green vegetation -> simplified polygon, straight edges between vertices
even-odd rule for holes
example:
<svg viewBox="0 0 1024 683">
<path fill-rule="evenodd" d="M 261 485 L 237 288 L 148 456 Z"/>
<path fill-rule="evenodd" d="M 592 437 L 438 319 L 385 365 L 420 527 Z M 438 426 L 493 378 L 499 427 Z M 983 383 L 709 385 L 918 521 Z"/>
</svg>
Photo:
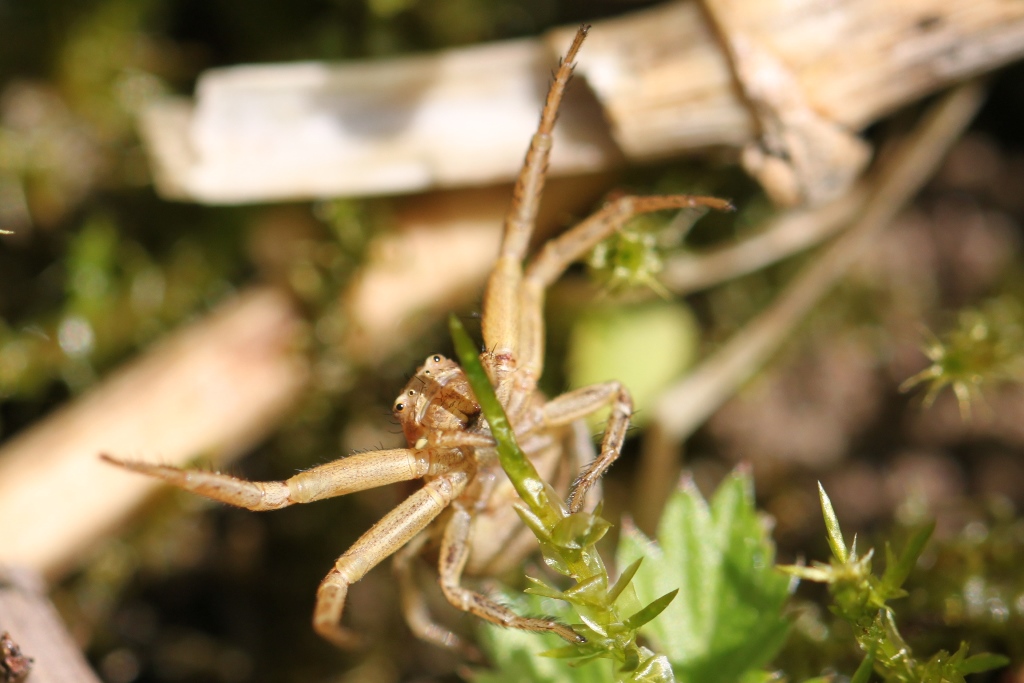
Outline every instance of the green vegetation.
<svg viewBox="0 0 1024 683">
<path fill-rule="evenodd" d="M 638 599 L 631 582 L 641 563 L 639 558 L 623 570 L 617 580 L 612 581 L 596 546 L 611 525 L 600 517 L 600 511 L 571 513 L 537 471 L 518 446 L 503 409 L 478 358 L 477 349 L 454 314 L 449 323 L 458 356 L 495 438 L 502 466 L 525 504 L 514 503 L 517 512 L 537 538 L 546 566 L 574 582 L 564 590 L 558 590 L 539 578 L 528 577 L 531 585 L 526 592 L 542 597 L 564 601 L 573 607 L 580 622 L 572 624 L 574 631 L 586 640 L 582 644 L 557 647 L 544 652 L 544 656 L 569 659 L 576 665 L 597 659 L 612 659 L 616 668 L 615 681 L 661 683 L 674 680 L 668 660 L 636 642 L 640 630 L 665 610 L 679 591 L 677 587 L 645 604 Z"/>
<path fill-rule="evenodd" d="M 933 530 L 930 525 L 920 529 L 911 538 L 905 549 L 898 555 L 886 544 L 886 569 L 880 577 L 871 572 L 873 549 L 862 555 L 858 554 L 855 537 L 850 546 L 846 546 L 835 511 L 823 487 L 818 486 L 829 542 L 833 557 L 828 565 L 817 563 L 810 567 L 792 566 L 781 567 L 788 573 L 809 580 L 827 584 L 832 598 L 831 611 L 853 625 L 857 644 L 865 655 L 861 665 L 850 679 L 854 683 L 866 683 L 873 671 L 888 683 L 954 683 L 964 681 L 964 676 L 1004 666 L 1010 662 L 1007 657 L 989 654 L 968 655 L 969 643 L 962 643 L 954 654 L 941 650 L 924 661 L 917 659 L 897 628 L 895 611 L 889 601 L 907 596 L 902 587 L 921 554 Z"/>
<path fill-rule="evenodd" d="M 629 601 L 637 605 L 648 603 L 654 596 L 675 596 L 660 615 L 640 626 L 639 632 L 672 666 L 665 679 L 683 682 L 757 680 L 766 675 L 762 669 L 779 649 L 789 628 L 782 609 L 789 593 L 789 581 L 774 569 L 774 549 L 753 502 L 750 473 L 737 470 L 722 483 L 709 505 L 690 482 L 685 482 L 669 500 L 655 541 L 631 526 L 625 528 L 616 553 L 616 563 L 621 569 L 615 586 L 629 582 Z M 492 683 L 517 680 L 589 682 L 620 681 L 614 668 L 567 659 L 551 659 L 553 655 L 568 654 L 569 648 L 557 647 L 537 655 L 538 637 L 529 638 L 515 632 L 486 626 L 484 635 L 488 653 L 498 665 L 495 672 L 478 673 L 474 680 Z M 552 600 L 568 600 L 563 594 L 546 587 L 537 590 L 535 578 L 527 592 L 546 599 L 502 596 L 518 609 L 533 613 L 553 611 Z M 558 639 L 543 637 L 544 644 L 555 647 Z M 664 599 L 654 597 L 652 605 Z"/>
<path fill-rule="evenodd" d="M 979 307 L 971 307 L 958 311 L 954 325 L 940 337 L 931 336 L 924 350 L 932 364 L 903 383 L 901 388 L 908 390 L 920 384 L 928 384 L 924 402 L 927 407 L 945 387 L 950 387 L 955 395 L 964 418 L 969 419 L 972 413 L 972 405 L 982 399 L 982 387 L 1021 382 L 1024 378 L 1024 308 L 1017 297 L 1007 295 L 986 301 Z"/>
<path fill-rule="evenodd" d="M 792 333 L 792 344 L 685 448 L 685 474 L 648 539 L 628 518 L 646 499 L 633 491 L 646 457 L 635 437 L 605 483 L 606 498 L 596 511 L 568 514 L 563 503 L 516 454 L 513 440 L 502 437 L 503 459 L 524 500 L 517 510 L 540 540 L 544 565 L 483 582 L 520 613 L 554 615 L 588 638 L 580 647 L 547 636 L 482 626 L 446 612 L 439 617 L 461 633 L 476 631 L 490 661 L 467 674 L 455 658 L 414 641 L 400 617 L 386 567 L 353 588 L 346 619 L 372 637 L 370 652 L 341 653 L 318 640 L 308 625 L 315 587 L 336 556 L 408 491 L 383 489 L 263 516 L 216 507 L 186 496 L 166 495 L 138 514 L 138 527 L 82 553 L 80 568 L 54 588 L 54 600 L 108 683 L 351 681 L 386 683 L 409 680 L 564 681 L 674 680 L 689 683 L 845 680 L 901 683 L 1020 678 L 1024 660 L 1024 456 L 1019 393 L 1024 374 L 1024 269 L 1019 247 L 1024 214 L 1019 125 L 1020 71 L 1002 74 L 980 131 L 960 149 L 962 167 L 995 170 L 982 180 L 947 173 L 934 184 L 814 318 Z M 449 344 L 442 320 L 429 319 L 384 360 L 362 364 L 345 354 L 350 325 L 343 303 L 377 239 L 392 228 L 402 199 L 334 199 L 269 206 L 207 207 L 163 200 L 153 190 L 135 118 L 155 96 L 192 94 L 197 75 L 216 66 L 277 61 L 387 57 L 492 40 L 538 35 L 549 28 L 635 9 L 636 4 L 533 0 L 421 0 L 190 2 L 163 0 L 0 1 L 0 439 L 11 439 L 100 382 L 120 364 L 249 285 L 270 283 L 300 303 L 308 332 L 302 341 L 315 375 L 290 421 L 235 468 L 246 477 L 271 480 L 391 438 L 388 407 L 418 359 Z M 741 213 L 692 224 L 696 214 L 646 216 L 595 251 L 587 266 L 599 286 L 583 285 L 576 271 L 550 293 L 545 385 L 553 390 L 615 378 L 637 391 L 636 437 L 650 422 L 657 393 L 773 299 L 806 254 L 683 300 L 668 299 L 657 279 L 665 259 L 749 235 L 771 211 L 744 174 L 713 159 L 623 170 L 592 193 L 689 191 L 735 197 Z M 847 528 L 860 531 L 859 546 L 885 548 L 885 570 L 873 573 L 879 558 L 844 541 L 832 504 L 821 490 L 827 534 L 821 535 L 813 481 L 825 480 Z M 825 557 L 827 538 L 832 561 L 777 571 L 775 558 Z M 969 424 L 956 420 L 951 393 Z"/>
</svg>

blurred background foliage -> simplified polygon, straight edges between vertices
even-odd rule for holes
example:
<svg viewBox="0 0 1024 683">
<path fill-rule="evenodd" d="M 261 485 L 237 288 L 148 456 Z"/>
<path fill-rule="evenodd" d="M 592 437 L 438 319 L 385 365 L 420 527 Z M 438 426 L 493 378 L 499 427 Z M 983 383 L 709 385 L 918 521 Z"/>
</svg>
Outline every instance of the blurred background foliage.
<svg viewBox="0 0 1024 683">
<path fill-rule="evenodd" d="M 279 478 L 347 451 L 396 439 L 388 411 L 393 396 L 424 353 L 450 347 L 442 325 L 415 341 L 385 368 L 354 368 L 333 344 L 345 327 L 334 304 L 375 235 L 390 229 L 388 198 L 223 208 L 168 202 L 155 196 L 133 122 L 141 106 L 164 93 L 189 93 L 204 68 L 250 62 L 378 57 L 536 34 L 552 26 L 623 13 L 656 3 L 627 0 L 249 0 L 0 0 L 0 227 L 15 232 L 0 239 L 0 439 L 16 434 L 175 326 L 200 316 L 243 284 L 264 280 L 286 287 L 303 303 L 313 331 L 307 346 L 317 369 L 314 389 L 280 432 L 236 468 L 244 477 Z M 739 459 L 752 462 L 760 506 L 774 518 L 780 560 L 827 555 L 813 481 L 824 480 L 847 531 L 895 541 L 924 518 L 937 519 L 935 538 L 907 583 L 900 628 L 915 648 L 955 650 L 960 640 L 1014 657 L 1010 670 L 990 675 L 1010 682 L 1024 677 L 1024 520 L 1024 394 L 1021 390 L 1021 220 L 1024 215 L 1024 69 L 1014 66 L 997 75 L 988 107 L 936 177 L 822 309 L 801 327 L 781 355 L 688 444 L 687 465 L 700 489 L 710 492 Z M 125 536 L 97 547 L 54 597 L 105 681 L 381 681 L 454 679 L 458 661 L 406 634 L 388 571 L 376 571 L 353 590 L 346 620 L 376 638 L 367 653 L 340 653 L 314 636 L 309 625 L 315 587 L 334 557 L 403 496 L 391 488 L 263 515 L 222 508 L 170 491 L 155 500 Z M 778 291 L 802 258 L 759 272 L 682 303 L 648 298 L 649 309 L 633 310 L 606 294 L 597 309 L 580 303 L 571 285 L 552 294 L 551 386 L 557 391 L 574 374 L 592 378 L 589 367 L 563 366 L 562 356 L 610 364 L 585 341 L 610 325 L 656 325 L 641 339 L 624 339 L 619 357 L 649 357 L 658 351 L 630 345 L 668 334 L 698 355 L 735 332 Z M 766 201 L 735 169 L 706 159 L 625 171 L 608 185 L 641 191 L 711 191 L 736 199 L 740 214 L 702 220 L 686 238 L 694 246 L 747 233 L 767 212 Z M 843 623 L 832 622 L 813 587 L 794 600 L 794 633 L 777 663 L 795 680 L 857 667 Z M 606 516 L 614 519 L 631 501 L 637 443 L 606 483 Z M 901 393 L 898 386 L 915 376 L 935 389 Z M 964 396 L 970 397 L 974 421 L 960 416 Z"/>
</svg>

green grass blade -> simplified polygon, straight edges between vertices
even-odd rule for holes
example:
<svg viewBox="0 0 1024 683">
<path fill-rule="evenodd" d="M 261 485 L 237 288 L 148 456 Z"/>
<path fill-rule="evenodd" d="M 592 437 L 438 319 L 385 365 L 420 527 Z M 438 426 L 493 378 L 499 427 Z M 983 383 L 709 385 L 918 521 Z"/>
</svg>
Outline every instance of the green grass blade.
<svg viewBox="0 0 1024 683">
<path fill-rule="evenodd" d="M 458 358 L 496 441 L 500 463 L 519 495 L 536 515 L 546 522 L 555 522 L 559 516 L 558 509 L 549 498 L 545 483 L 517 443 L 511 426 L 479 359 L 477 350 L 461 322 L 454 314 L 449 317 L 449 326 Z"/>
</svg>

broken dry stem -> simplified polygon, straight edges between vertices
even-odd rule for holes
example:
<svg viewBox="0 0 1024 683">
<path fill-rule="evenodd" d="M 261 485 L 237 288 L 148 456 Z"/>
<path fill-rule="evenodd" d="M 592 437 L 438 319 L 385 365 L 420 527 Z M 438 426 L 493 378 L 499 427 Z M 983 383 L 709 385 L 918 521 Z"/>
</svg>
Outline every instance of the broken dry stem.
<svg viewBox="0 0 1024 683">
<path fill-rule="evenodd" d="M 895 110 L 961 79 L 994 70 L 1024 55 L 1024 6 L 1003 0 L 917 0 L 905 3 L 765 0 L 761 2 L 668 2 L 596 23 L 580 73 L 595 97 L 571 96 L 560 116 L 571 135 L 557 133 L 551 173 L 561 175 L 656 160 L 714 147 L 745 148 L 762 143 L 762 127 L 772 128 L 773 141 L 797 141 L 798 158 L 823 161 L 826 173 L 816 174 L 817 164 L 792 165 L 800 187 L 814 186 L 817 180 L 854 179 L 857 158 L 847 165 L 837 150 L 845 138 L 856 148 L 855 133 Z M 330 196 L 415 192 L 431 188 L 477 185 L 515 177 L 522 160 L 520 141 L 534 126 L 538 95 L 547 83 L 550 59 L 571 39 L 575 25 L 550 30 L 544 37 L 458 48 L 435 54 L 373 62 L 268 64 L 215 69 L 201 76 L 195 103 L 161 99 L 143 111 L 141 128 L 161 193 L 214 204 Z M 238 126 L 239 108 L 245 111 L 247 126 Z M 380 127 L 381 119 L 402 124 Z"/>
<path fill-rule="evenodd" d="M 682 296 L 726 282 L 769 266 L 803 250 L 816 246 L 846 226 L 862 208 L 870 195 L 870 189 L 862 182 L 841 197 L 821 206 L 790 210 L 770 220 L 757 234 L 730 244 L 710 248 L 703 252 L 682 254 L 666 260 L 663 271 L 659 277 L 660 282 L 676 295 Z"/>
<path fill-rule="evenodd" d="M 806 267 L 768 309 L 755 318 L 693 372 L 663 394 L 656 408 L 657 418 L 668 437 L 683 441 L 755 372 L 791 333 L 795 326 L 846 272 L 879 231 L 889 224 L 900 209 L 920 188 L 931 175 L 950 147 L 970 122 L 983 100 L 984 90 L 978 81 L 959 86 L 942 98 L 879 173 L 875 188 L 855 223 Z"/>
<path fill-rule="evenodd" d="M 285 294 L 265 287 L 240 293 L 200 321 L 176 331 L 86 393 L 9 441 L 0 450 L 0 519 L 17 533 L 4 534 L 4 558 L 56 578 L 80 561 L 82 552 L 120 523 L 155 487 L 154 480 L 127 476 L 98 462 L 97 455 L 105 451 L 129 454 L 159 453 L 165 464 L 182 464 L 202 452 L 221 464 L 260 440 L 283 419 L 306 385 L 308 367 L 297 350 L 303 323 Z"/>
<path fill-rule="evenodd" d="M 29 683 L 99 683 L 73 639 L 66 629 L 58 613 L 47 597 L 45 582 L 39 574 L 25 567 L 0 566 L 0 633 L 9 632 L 11 640 L 17 644 L 24 659 L 31 658 L 31 670 L 25 680 Z M 4 673 L 4 667 L 0 663 L 0 673 Z"/>
</svg>

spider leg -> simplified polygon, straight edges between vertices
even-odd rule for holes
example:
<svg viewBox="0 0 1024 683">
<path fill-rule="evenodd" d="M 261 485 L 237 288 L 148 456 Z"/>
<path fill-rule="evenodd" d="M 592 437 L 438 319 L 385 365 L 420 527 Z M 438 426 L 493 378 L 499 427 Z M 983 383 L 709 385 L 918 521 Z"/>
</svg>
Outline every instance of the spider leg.
<svg viewBox="0 0 1024 683">
<path fill-rule="evenodd" d="M 632 399 L 627 389 L 617 380 L 581 388 L 562 395 L 546 403 L 542 409 L 543 422 L 547 427 L 570 423 L 609 405 L 611 409 L 598 457 L 586 465 L 571 487 L 567 501 L 570 512 L 577 512 L 583 508 L 585 497 L 589 489 L 596 484 L 604 473 L 620 455 L 632 410 Z"/>
<path fill-rule="evenodd" d="M 393 560 L 393 569 L 399 583 L 402 612 L 411 631 L 420 639 L 444 648 L 454 650 L 473 661 L 481 661 L 482 657 L 479 651 L 452 631 L 434 621 L 432 617 L 421 588 L 416 583 L 414 573 L 414 563 L 430 536 L 429 530 L 424 530 L 402 548 L 395 553 Z"/>
<path fill-rule="evenodd" d="M 617 231 L 632 218 L 639 215 L 663 210 L 702 207 L 725 211 L 733 210 L 732 204 L 726 200 L 712 197 L 684 195 L 660 195 L 656 196 L 623 196 L 608 202 L 600 210 L 558 237 L 548 241 L 527 266 L 521 287 L 520 306 L 521 316 L 518 347 L 520 367 L 525 372 L 539 376 L 543 367 L 544 344 L 543 311 L 545 291 L 563 274 L 569 265 L 583 257 L 600 242 Z"/>
<path fill-rule="evenodd" d="M 298 503 L 305 503 L 394 483 L 443 473 L 460 464 L 464 458 L 461 452 L 450 448 L 411 449 L 407 448 L 359 453 L 312 468 L 283 481 L 254 482 L 220 473 L 133 461 L 120 460 L 105 454 L 99 456 L 105 461 L 123 468 L 160 478 L 178 487 L 221 502 L 256 511 L 279 509 Z"/>
<path fill-rule="evenodd" d="M 342 648 L 350 648 L 359 645 L 358 637 L 340 624 L 349 586 L 359 580 L 371 569 L 411 540 L 418 534 L 461 494 L 470 478 L 466 469 L 456 469 L 428 482 L 385 516 L 358 539 L 338 560 L 319 586 L 313 617 L 313 628 L 325 639 Z"/>
<path fill-rule="evenodd" d="M 492 272 L 484 295 L 482 329 L 485 347 L 493 353 L 496 362 L 491 363 L 492 377 L 499 399 L 504 403 L 511 389 L 505 379 L 515 369 L 511 361 L 518 353 L 519 323 L 519 290 L 522 277 L 522 266 L 533 230 L 544 185 L 552 141 L 552 134 L 561 99 L 574 67 L 573 61 L 590 27 L 582 26 L 577 33 L 551 84 L 537 130 L 532 139 L 514 188 L 512 201 L 505 223 L 503 237 L 498 259 Z"/>
<path fill-rule="evenodd" d="M 453 507 L 453 514 L 445 529 L 440 552 L 439 569 L 441 588 L 448 601 L 457 608 L 498 625 L 532 631 L 552 632 L 572 643 L 583 643 L 585 639 L 573 631 L 569 626 L 547 619 L 524 617 L 517 614 L 482 595 L 461 586 L 461 577 L 470 554 L 469 541 L 473 518 L 468 510 L 456 503 Z"/>
</svg>

